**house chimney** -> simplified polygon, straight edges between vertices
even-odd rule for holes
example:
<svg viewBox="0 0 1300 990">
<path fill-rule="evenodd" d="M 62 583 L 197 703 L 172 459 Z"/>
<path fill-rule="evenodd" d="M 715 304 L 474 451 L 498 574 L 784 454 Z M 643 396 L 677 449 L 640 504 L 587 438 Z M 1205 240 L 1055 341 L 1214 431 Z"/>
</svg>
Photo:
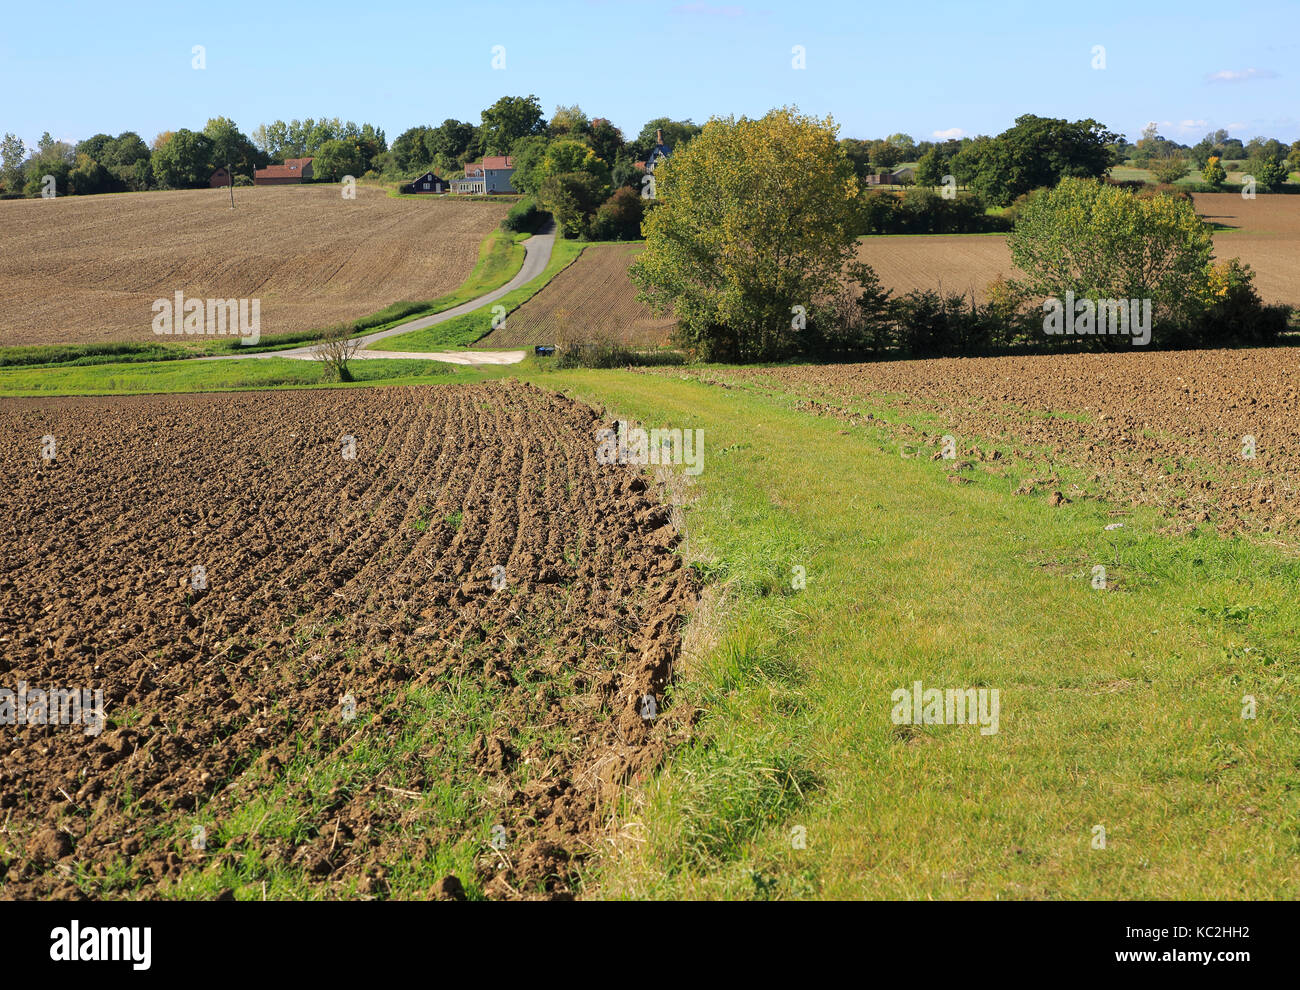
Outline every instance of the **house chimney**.
<svg viewBox="0 0 1300 990">
<path fill-rule="evenodd" d="M 662 146 L 663 144 L 662 129 L 657 129 L 656 136 L 656 145 Z"/>
</svg>

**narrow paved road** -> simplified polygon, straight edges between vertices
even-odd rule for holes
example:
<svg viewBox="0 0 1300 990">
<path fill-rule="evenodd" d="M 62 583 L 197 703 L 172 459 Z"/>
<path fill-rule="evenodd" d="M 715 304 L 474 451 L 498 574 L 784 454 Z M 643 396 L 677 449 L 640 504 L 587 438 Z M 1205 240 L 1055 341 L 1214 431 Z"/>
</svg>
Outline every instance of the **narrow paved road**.
<svg viewBox="0 0 1300 990">
<path fill-rule="evenodd" d="M 555 240 L 555 226 L 552 220 L 544 229 L 524 242 L 525 257 L 519 272 L 505 285 L 468 302 L 430 316 L 419 318 L 392 328 L 357 338 L 360 346 L 352 359 L 414 358 L 466 365 L 519 363 L 525 356 L 524 350 L 502 351 L 482 351 L 462 350 L 439 352 L 372 351 L 367 349 L 376 341 L 431 327 L 471 312 L 496 301 L 540 275 L 549 263 Z M 207 357 L 196 360 L 224 360 L 258 358 L 288 358 L 312 360 L 315 345 L 306 345 L 289 349 Z"/>
</svg>

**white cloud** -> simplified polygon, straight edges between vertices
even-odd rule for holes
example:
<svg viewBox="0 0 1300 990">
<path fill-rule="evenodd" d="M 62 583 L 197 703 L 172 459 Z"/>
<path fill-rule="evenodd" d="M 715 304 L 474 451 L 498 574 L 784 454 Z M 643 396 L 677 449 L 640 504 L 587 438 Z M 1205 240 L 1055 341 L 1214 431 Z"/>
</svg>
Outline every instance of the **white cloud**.
<svg viewBox="0 0 1300 990">
<path fill-rule="evenodd" d="M 1201 120 L 1186 119 L 1179 122 L 1178 127 L 1182 130 L 1190 130 L 1194 129 L 1199 130 L 1207 127 L 1207 121 Z"/>
<path fill-rule="evenodd" d="M 1229 83 L 1263 79 L 1275 79 L 1278 75 L 1275 71 L 1268 69 L 1258 69 L 1253 67 L 1243 70 L 1221 70 L 1207 76 L 1207 82 L 1225 82 Z"/>
<path fill-rule="evenodd" d="M 946 140 L 959 139 L 964 136 L 965 132 L 960 128 L 954 127 L 943 130 L 936 130 L 931 134 L 935 139 Z"/>
</svg>

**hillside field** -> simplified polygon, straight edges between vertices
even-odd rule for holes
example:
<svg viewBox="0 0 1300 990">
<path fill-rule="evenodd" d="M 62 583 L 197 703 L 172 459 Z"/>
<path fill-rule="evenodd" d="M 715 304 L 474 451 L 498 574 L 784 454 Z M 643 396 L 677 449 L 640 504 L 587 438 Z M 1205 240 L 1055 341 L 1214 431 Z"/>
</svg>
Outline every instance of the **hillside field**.
<svg viewBox="0 0 1300 990">
<path fill-rule="evenodd" d="M 307 331 L 372 314 L 395 302 L 430 300 L 455 290 L 475 267 L 481 242 L 503 219 L 509 204 L 388 198 L 381 190 L 360 186 L 355 200 L 344 200 L 337 185 L 237 188 L 232 211 L 227 188 L 0 202 L 0 226 L 5 232 L 5 250 L 0 257 L 0 345 L 186 339 L 155 336 L 151 327 L 153 300 L 183 292 L 186 297 L 261 299 L 261 336 Z"/>
<path fill-rule="evenodd" d="M 495 330 L 479 343 L 484 346 L 523 346 L 555 343 L 614 341 L 633 346 L 666 345 L 675 322 L 671 315 L 659 316 L 635 299 L 636 289 L 628 275 L 628 268 L 640 250 L 640 246 L 596 244 L 586 248 L 579 259 L 509 317 L 505 325 Z"/>
</svg>

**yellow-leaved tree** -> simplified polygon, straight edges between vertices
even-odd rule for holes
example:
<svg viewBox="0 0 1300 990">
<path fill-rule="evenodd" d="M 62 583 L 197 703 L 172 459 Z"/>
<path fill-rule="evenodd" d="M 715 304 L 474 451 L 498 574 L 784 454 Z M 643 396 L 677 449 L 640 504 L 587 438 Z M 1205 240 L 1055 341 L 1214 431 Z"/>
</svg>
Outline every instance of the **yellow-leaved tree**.
<svg viewBox="0 0 1300 990">
<path fill-rule="evenodd" d="M 653 176 L 653 200 L 643 225 L 647 245 L 630 271 L 643 301 L 662 311 L 671 305 L 678 319 L 678 341 L 706 360 L 769 360 L 798 352 L 811 314 L 840 287 L 842 275 L 853 259 L 858 229 L 858 184 L 852 164 L 838 142 L 838 127 L 830 117 L 820 121 L 789 107 L 772 110 L 760 119 L 714 118 L 700 134 L 658 165 Z"/>
</svg>

